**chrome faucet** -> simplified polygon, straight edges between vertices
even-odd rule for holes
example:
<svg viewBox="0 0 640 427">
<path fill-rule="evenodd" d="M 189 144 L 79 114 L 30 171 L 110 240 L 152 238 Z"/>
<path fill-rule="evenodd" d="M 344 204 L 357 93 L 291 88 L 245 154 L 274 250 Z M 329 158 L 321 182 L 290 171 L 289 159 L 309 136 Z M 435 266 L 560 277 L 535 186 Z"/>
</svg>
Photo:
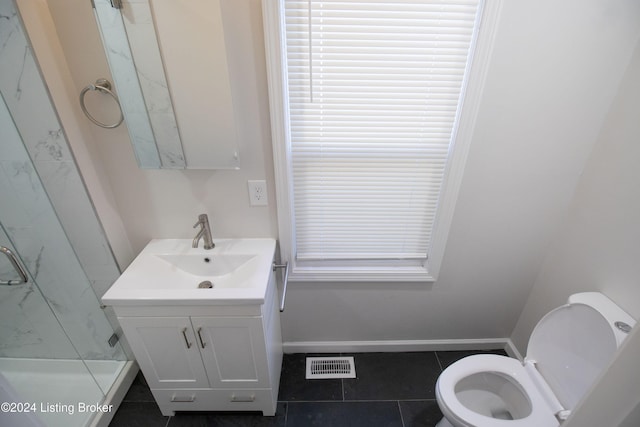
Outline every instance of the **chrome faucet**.
<svg viewBox="0 0 640 427">
<path fill-rule="evenodd" d="M 201 228 L 196 236 L 193 240 L 192 247 L 197 249 L 200 238 L 203 238 L 204 242 L 204 249 L 207 250 L 213 249 L 215 245 L 212 240 L 211 232 L 210 228 L 207 214 L 200 214 L 198 217 L 198 221 L 193 228 L 201 226 Z"/>
</svg>

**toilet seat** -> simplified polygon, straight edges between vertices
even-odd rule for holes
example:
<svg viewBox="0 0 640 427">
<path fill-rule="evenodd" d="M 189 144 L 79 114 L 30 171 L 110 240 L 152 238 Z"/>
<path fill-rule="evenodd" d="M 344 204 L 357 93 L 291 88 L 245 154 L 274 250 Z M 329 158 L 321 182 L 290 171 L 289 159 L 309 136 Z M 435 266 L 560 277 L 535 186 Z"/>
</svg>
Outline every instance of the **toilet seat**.
<svg viewBox="0 0 640 427">
<path fill-rule="evenodd" d="M 440 376 L 436 385 L 437 400 L 444 416 L 440 425 L 462 427 L 558 427 L 561 421 L 567 418 L 609 362 L 626 335 L 625 330 L 633 327 L 636 321 L 605 296 L 596 292 L 572 294 L 567 304 L 550 311 L 539 321 L 531 334 L 524 363 L 507 357 L 495 355 L 475 355 L 459 360 L 447 368 Z"/>
<path fill-rule="evenodd" d="M 545 398 L 538 389 L 523 365 L 518 360 L 503 356 L 488 354 L 464 358 L 449 366 L 440 376 L 436 385 L 436 392 L 438 396 L 438 402 L 445 406 L 442 410 L 447 413 L 447 418 L 451 417 L 460 424 L 471 427 L 555 427 L 560 426 Z M 479 372 L 494 373 L 500 374 L 521 387 L 531 403 L 531 413 L 526 417 L 514 420 L 502 420 L 483 415 L 468 408 L 459 400 L 455 392 L 456 384 L 463 379 Z"/>
</svg>

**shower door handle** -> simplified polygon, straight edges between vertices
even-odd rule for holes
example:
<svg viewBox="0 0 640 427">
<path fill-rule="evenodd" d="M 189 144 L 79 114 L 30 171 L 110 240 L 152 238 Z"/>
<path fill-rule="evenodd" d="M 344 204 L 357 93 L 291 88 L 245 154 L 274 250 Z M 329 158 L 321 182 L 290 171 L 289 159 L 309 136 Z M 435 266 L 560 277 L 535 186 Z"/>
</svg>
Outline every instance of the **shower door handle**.
<svg viewBox="0 0 640 427">
<path fill-rule="evenodd" d="M 7 257 L 14 268 L 20 277 L 20 280 L 8 280 L 6 281 L 0 280 L 0 285 L 14 285 L 26 283 L 28 282 L 28 277 L 26 272 L 22 266 L 21 266 L 13 252 L 4 246 L 0 246 L 0 251 Z"/>
</svg>

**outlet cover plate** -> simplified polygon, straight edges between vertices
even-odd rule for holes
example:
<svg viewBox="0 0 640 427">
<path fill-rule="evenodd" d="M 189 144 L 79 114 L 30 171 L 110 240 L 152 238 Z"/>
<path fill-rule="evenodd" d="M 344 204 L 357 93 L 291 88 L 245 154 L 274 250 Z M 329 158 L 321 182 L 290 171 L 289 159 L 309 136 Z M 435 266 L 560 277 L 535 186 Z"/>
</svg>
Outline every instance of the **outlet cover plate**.
<svg viewBox="0 0 640 427">
<path fill-rule="evenodd" d="M 266 184 L 266 180 L 248 180 L 248 186 L 250 205 L 253 206 L 268 206 L 268 201 Z"/>
</svg>

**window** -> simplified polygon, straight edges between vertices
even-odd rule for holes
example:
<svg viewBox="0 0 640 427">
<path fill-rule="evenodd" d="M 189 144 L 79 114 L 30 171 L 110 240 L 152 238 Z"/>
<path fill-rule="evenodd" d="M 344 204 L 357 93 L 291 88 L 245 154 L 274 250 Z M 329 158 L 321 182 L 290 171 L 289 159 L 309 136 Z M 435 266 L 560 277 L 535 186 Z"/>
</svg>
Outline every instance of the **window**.
<svg viewBox="0 0 640 427">
<path fill-rule="evenodd" d="M 462 106 L 469 77 L 471 59 L 482 7 L 482 0 L 439 1 L 421 0 L 390 1 L 378 0 L 263 0 L 264 8 L 281 245 L 283 256 L 292 262 L 291 280 L 393 280 L 425 281 L 435 279 L 443 251 L 466 149 L 459 150 Z"/>
</svg>

